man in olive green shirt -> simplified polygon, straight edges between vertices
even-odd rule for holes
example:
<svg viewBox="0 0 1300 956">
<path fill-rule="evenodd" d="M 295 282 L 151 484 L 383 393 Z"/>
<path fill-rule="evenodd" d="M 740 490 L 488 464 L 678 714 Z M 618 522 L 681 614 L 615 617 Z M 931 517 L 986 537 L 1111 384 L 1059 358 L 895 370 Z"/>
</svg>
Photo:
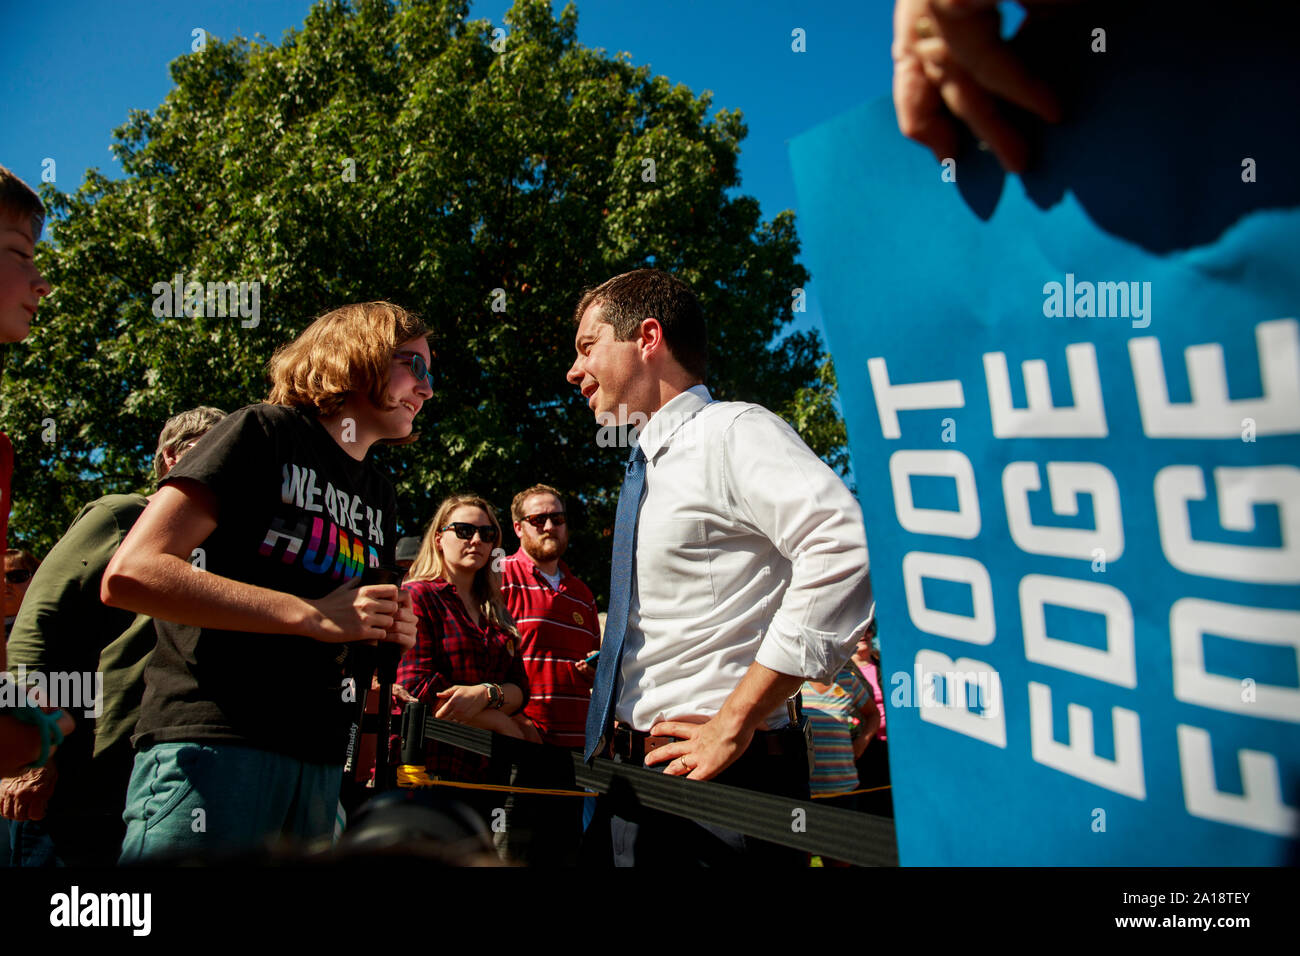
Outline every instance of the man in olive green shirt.
<svg viewBox="0 0 1300 956">
<path fill-rule="evenodd" d="M 131 740 L 144 691 L 143 672 L 157 640 L 152 618 L 104 605 L 99 598 L 103 571 L 150 499 L 138 494 L 105 496 L 85 506 L 32 579 L 8 644 L 8 668 L 21 680 L 25 668 L 28 685 L 43 681 L 50 691 L 80 689 L 74 715 L 80 725 L 46 765 L 0 782 L 0 816 L 13 821 L 10 827 L 12 866 L 115 864 L 125 830 L 122 815 L 133 759 Z M 171 418 L 163 428 L 154 460 L 154 480 L 160 479 L 225 412 L 202 406 Z M 69 701 L 51 700 L 62 707 Z"/>
</svg>

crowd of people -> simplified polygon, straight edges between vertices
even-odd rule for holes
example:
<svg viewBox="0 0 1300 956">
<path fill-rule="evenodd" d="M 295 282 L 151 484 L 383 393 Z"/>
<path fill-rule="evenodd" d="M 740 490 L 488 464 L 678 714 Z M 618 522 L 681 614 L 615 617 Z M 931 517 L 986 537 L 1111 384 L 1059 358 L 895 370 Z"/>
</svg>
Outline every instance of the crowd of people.
<svg viewBox="0 0 1300 956">
<path fill-rule="evenodd" d="M 590 760 L 602 757 L 682 776 L 879 814 L 890 814 L 884 713 L 862 513 L 846 486 L 779 417 L 756 405 L 715 400 L 706 386 L 709 337 L 698 299 L 680 279 L 656 269 L 636 269 L 580 293 L 574 313 L 576 357 L 566 376 L 601 424 L 640 421 L 619 496 L 605 626 L 590 589 L 563 562 L 570 534 L 564 494 L 539 477 L 509 505 L 518 551 L 501 560 L 504 532 L 493 503 L 467 492 L 441 501 L 423 537 L 398 539 L 394 487 L 367 458 L 372 446 L 414 441 L 414 421 L 433 392 L 428 331 L 416 316 L 386 301 L 345 305 L 320 317 L 272 358 L 268 397 L 230 414 L 200 406 L 167 420 L 158 438 L 152 495 L 109 495 L 86 505 L 44 560 L 7 544 L 13 447 L 0 432 L 0 543 L 5 549 L 5 634 L 10 671 L 101 675 L 104 684 L 93 711 L 73 713 L 35 692 L 5 697 L 15 678 L 0 678 L 0 802 L 15 865 L 94 864 L 216 857 L 280 838 L 329 841 L 345 783 L 342 768 L 353 696 L 350 647 L 373 644 L 400 648 L 394 708 L 418 699 L 438 717 Z M 900 130 L 947 161 L 970 133 L 1010 172 L 1032 165 L 1028 118 L 1059 123 L 1064 107 L 1003 40 L 995 0 L 895 0 L 893 97 Z M 807 865 L 806 854 L 641 804 L 634 793 L 614 791 L 596 801 L 511 796 L 503 850 L 513 861 L 551 863 L 612 864 Z M 0 342 L 21 342 L 50 287 L 33 263 L 45 211 L 28 186 L 0 166 Z M 546 784 L 520 776 L 503 780 L 490 759 L 441 743 L 426 744 L 426 770 L 437 782 Z M 504 803 L 497 790 L 455 791 L 486 822 Z M 403 584 L 360 584 L 366 568 L 406 567 Z"/>
<path fill-rule="evenodd" d="M 4 544 L 9 662 L 31 672 L 95 673 L 104 680 L 96 707 L 78 716 L 33 692 L 0 701 L 0 815 L 9 818 L 16 864 L 135 862 L 230 853 L 273 838 L 328 839 L 336 824 L 349 719 L 355 719 L 350 647 L 389 644 L 401 650 L 394 706 L 420 699 L 439 717 L 545 746 L 538 752 L 611 758 L 679 776 L 890 814 L 882 692 L 861 511 L 845 485 L 779 418 L 757 405 L 716 401 L 707 389 L 707 323 L 690 288 L 666 272 L 639 268 L 582 293 L 574 313 L 576 358 L 567 376 L 601 424 L 644 422 L 630 449 L 614 530 L 608 613 L 604 628 L 591 591 L 563 562 L 569 531 L 563 494 L 541 482 L 520 491 L 509 510 L 519 549 L 501 561 L 503 531 L 492 503 L 468 493 L 441 502 L 423 538 L 397 539 L 394 487 L 367 458 L 374 444 L 414 441 L 413 422 L 432 393 L 428 331 L 416 316 L 388 302 L 349 304 L 322 316 L 272 358 L 268 398 L 230 414 L 198 407 L 168 420 L 157 441 L 154 495 L 109 495 L 87 505 L 44 561 Z M 1012 171 L 1030 161 L 1024 134 L 998 112 L 1004 102 L 1054 123 L 1062 107 L 1000 39 L 994 0 L 896 0 L 893 95 L 901 132 L 948 157 L 966 126 Z M 589 862 L 806 865 L 804 854 L 639 804 L 634 794 L 614 792 L 596 802 L 514 795 L 505 848 L 518 861 L 573 862 L 580 839 Z M 22 341 L 49 287 L 32 260 L 45 212 L 28 186 L 0 166 L 0 342 Z M 430 742 L 425 759 L 431 776 L 471 784 L 492 781 L 495 769 L 477 754 Z M 13 447 L 0 433 L 0 543 L 6 542 Z M 405 566 L 404 584 L 360 584 L 364 571 Z M 456 791 L 481 815 L 497 810 L 489 791 Z"/>
<path fill-rule="evenodd" d="M 76 731 L 73 714 L 34 694 L 0 707 L 0 814 L 9 819 L 15 864 L 126 862 L 233 851 L 278 835 L 311 840 L 334 830 L 349 716 L 349 644 L 394 643 L 402 649 L 395 701 L 426 700 L 437 716 L 549 746 L 802 799 L 814 793 L 845 806 L 890 813 L 883 712 L 862 515 L 850 492 L 782 420 L 756 405 L 715 401 L 706 387 L 707 327 L 694 294 L 673 276 L 643 268 L 583 292 L 575 312 L 577 355 L 568 376 L 601 423 L 645 421 L 629 455 L 614 534 L 608 622 L 603 635 L 593 594 L 561 561 L 569 538 L 562 493 L 542 483 L 519 492 L 510 508 L 519 550 L 498 562 L 503 533 L 492 504 L 469 493 L 442 501 L 423 539 L 397 542 L 393 486 L 366 458 L 372 445 L 413 441 L 413 422 L 432 391 L 428 331 L 414 315 L 386 302 L 348 305 L 322 316 L 272 359 L 269 397 L 232 414 L 198 407 L 165 423 L 154 460 L 154 495 L 109 495 L 87 505 L 44 561 L 5 544 L 5 617 L 10 662 L 35 673 L 102 674 L 101 699 Z M 1053 121 L 1061 108 L 1000 43 L 992 1 L 900 0 L 895 6 L 895 102 L 902 132 L 949 156 L 964 122 L 1013 170 L 1028 162 L 1023 140 L 989 105 L 1000 97 Z M 516 822 L 503 846 L 527 861 L 571 862 L 583 828 L 599 862 L 803 863 L 803 855 L 611 795 L 583 813 L 571 799 L 510 799 Z M 0 342 L 21 342 L 50 287 L 33 262 L 45 210 L 28 186 L 0 166 Z M 488 761 L 460 749 L 429 744 L 429 773 L 470 783 L 488 781 Z M 0 544 L 7 539 L 13 447 L 0 432 Z M 410 564 L 404 584 L 358 585 L 365 568 L 394 566 Z M 496 809 L 488 791 L 461 792 L 481 814 Z M 809 762 L 802 725 L 807 720 L 817 753 Z"/>
<path fill-rule="evenodd" d="M 706 389 L 707 332 L 699 302 L 685 283 L 662 271 L 641 268 L 584 292 L 574 313 L 576 359 L 567 376 L 599 420 L 647 421 L 634 438 L 615 526 L 608 626 L 603 630 L 593 593 L 564 563 L 569 531 L 564 494 L 543 482 L 519 491 L 509 509 L 519 549 L 505 557 L 503 528 L 491 503 L 468 492 L 444 500 L 419 543 L 404 541 L 403 583 L 361 584 L 364 571 L 398 565 L 397 501 L 392 484 L 368 458 L 374 445 L 410 443 L 421 406 L 434 394 L 428 331 L 416 315 L 388 302 L 353 303 L 324 314 L 271 358 L 268 397 L 229 414 L 206 406 L 179 413 L 163 425 L 154 458 L 154 493 L 106 496 L 86 505 L 42 563 L 23 550 L 5 551 L 8 668 L 22 675 L 92 674 L 101 684 L 84 712 L 38 694 L 1 710 L 0 814 L 9 819 L 10 859 L 15 865 L 136 863 L 227 856 L 279 839 L 330 841 L 345 787 L 342 766 L 354 692 L 351 645 L 392 643 L 401 650 L 394 705 L 423 700 L 436 717 L 549 747 L 800 798 L 859 789 L 855 764 L 878 733 L 882 712 L 849 654 L 865 650 L 871 603 L 860 509 L 845 485 L 780 419 L 756 405 L 715 401 Z M 518 776 L 502 849 L 515 861 L 573 863 L 584 838 L 620 865 L 669 861 L 806 863 L 806 855 L 614 797 L 597 801 L 527 798 L 530 781 Z M 20 180 L 1 169 L 0 212 L 22 253 L 6 261 L 7 302 L 5 340 L 21 340 L 48 285 L 31 262 L 41 204 Z M 498 783 L 486 758 L 457 747 L 428 743 L 427 771 L 435 781 Z M 498 791 L 465 789 L 456 794 L 487 821 L 503 800 Z M 813 787 L 800 709 L 800 690 L 818 739 Z"/>
</svg>

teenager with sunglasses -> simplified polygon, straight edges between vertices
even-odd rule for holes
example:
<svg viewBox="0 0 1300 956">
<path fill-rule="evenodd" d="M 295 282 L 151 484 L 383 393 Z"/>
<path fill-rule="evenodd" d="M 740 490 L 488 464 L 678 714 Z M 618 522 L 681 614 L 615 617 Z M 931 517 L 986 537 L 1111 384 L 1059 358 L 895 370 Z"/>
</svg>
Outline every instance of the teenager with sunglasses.
<svg viewBox="0 0 1300 956">
<path fill-rule="evenodd" d="M 499 564 L 493 557 L 502 533 L 492 505 L 475 495 L 457 495 L 442 501 L 403 585 L 411 597 L 416 619 L 416 645 L 405 653 L 399 666 L 398 682 L 407 695 L 429 703 L 437 717 L 539 742 L 540 738 L 530 722 L 510 719 L 526 702 L 528 686 L 519 651 L 519 634 L 502 598 Z M 438 778 L 485 783 L 488 758 L 461 749 L 430 742 L 427 752 L 427 769 Z"/>
<path fill-rule="evenodd" d="M 408 598 L 393 584 L 359 586 L 366 567 L 392 566 L 397 535 L 393 484 L 367 457 L 376 443 L 412 442 L 414 418 L 431 395 L 427 330 L 417 316 L 385 301 L 343 306 L 319 318 L 270 360 L 271 393 L 266 401 L 237 411 L 213 427 L 169 474 L 112 559 L 102 579 L 103 602 L 156 618 L 158 644 L 146 671 L 146 690 L 133 742 L 138 747 L 127 802 L 123 862 L 251 849 L 277 837 L 328 838 L 334 826 L 352 708 L 348 692 L 348 644 L 361 640 L 413 644 L 415 625 Z"/>
</svg>

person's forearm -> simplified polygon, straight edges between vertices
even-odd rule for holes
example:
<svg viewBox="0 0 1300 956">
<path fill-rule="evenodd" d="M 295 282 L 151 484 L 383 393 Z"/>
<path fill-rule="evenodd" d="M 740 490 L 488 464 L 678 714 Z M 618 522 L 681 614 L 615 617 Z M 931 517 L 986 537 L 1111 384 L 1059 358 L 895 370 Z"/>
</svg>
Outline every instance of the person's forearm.
<svg viewBox="0 0 1300 956">
<path fill-rule="evenodd" d="M 292 595 L 244 583 L 199 570 L 183 559 L 169 554 L 153 555 L 147 559 L 119 552 L 104 575 L 101 591 L 103 603 L 179 624 L 235 631 L 293 634 L 315 637 L 320 633 L 323 616 L 310 602 Z"/>
<path fill-rule="evenodd" d="M 748 669 L 738 685 L 727 698 L 715 718 L 734 736 L 760 729 L 769 714 L 800 689 L 805 678 L 780 673 L 755 662 Z"/>
<path fill-rule="evenodd" d="M 39 758 L 41 751 L 41 731 L 38 727 L 20 721 L 4 711 L 0 711 L 0 777 L 12 779 L 24 773 L 32 762 Z"/>
<path fill-rule="evenodd" d="M 21 722 L 0 710 L 0 776 L 11 778 L 22 773 L 24 768 L 39 756 L 40 750 L 39 728 Z M 0 654 L 3 650 L 3 642 L 0 640 Z"/>
<path fill-rule="evenodd" d="M 508 715 L 513 714 L 521 708 L 523 703 L 523 694 L 521 688 L 513 683 L 506 683 L 501 685 L 504 701 L 500 711 Z"/>
<path fill-rule="evenodd" d="M 453 685 L 440 676 L 439 672 L 416 667 L 403 671 L 399 671 L 398 682 L 417 700 L 427 703 L 433 702 L 437 692 Z"/>
</svg>

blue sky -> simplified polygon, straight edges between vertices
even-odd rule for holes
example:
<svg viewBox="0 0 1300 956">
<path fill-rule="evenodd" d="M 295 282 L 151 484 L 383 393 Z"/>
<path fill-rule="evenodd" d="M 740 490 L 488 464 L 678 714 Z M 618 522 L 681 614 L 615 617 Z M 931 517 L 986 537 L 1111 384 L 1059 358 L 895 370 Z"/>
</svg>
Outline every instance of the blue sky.
<svg viewBox="0 0 1300 956">
<path fill-rule="evenodd" d="M 714 108 L 741 109 L 749 129 L 741 154 L 742 191 L 759 199 L 765 218 L 797 204 L 787 156 L 787 141 L 801 132 L 864 101 L 888 93 L 890 81 L 890 23 L 892 4 L 884 0 L 800 4 L 770 0 L 656 0 L 580 0 L 578 36 L 583 45 L 628 52 L 634 61 L 698 92 L 712 90 Z M 0 39 L 0 77 L 5 94 L 0 105 L 0 162 L 34 185 L 40 181 L 44 159 L 55 159 L 56 185 L 63 191 L 75 190 L 90 166 L 113 178 L 121 169 L 109 150 L 113 129 L 125 122 L 130 109 L 155 109 L 171 87 L 167 64 L 189 51 L 196 26 L 225 39 L 237 33 L 279 42 L 286 30 L 302 24 L 312 0 L 52 0 L 36 3 L 0 0 L 6 27 Z M 503 26 L 509 0 L 476 0 L 470 15 Z M 808 291 L 810 308 L 795 327 L 821 328 L 815 278 Z M 804 30 L 806 52 L 792 51 L 792 30 Z"/>
</svg>

